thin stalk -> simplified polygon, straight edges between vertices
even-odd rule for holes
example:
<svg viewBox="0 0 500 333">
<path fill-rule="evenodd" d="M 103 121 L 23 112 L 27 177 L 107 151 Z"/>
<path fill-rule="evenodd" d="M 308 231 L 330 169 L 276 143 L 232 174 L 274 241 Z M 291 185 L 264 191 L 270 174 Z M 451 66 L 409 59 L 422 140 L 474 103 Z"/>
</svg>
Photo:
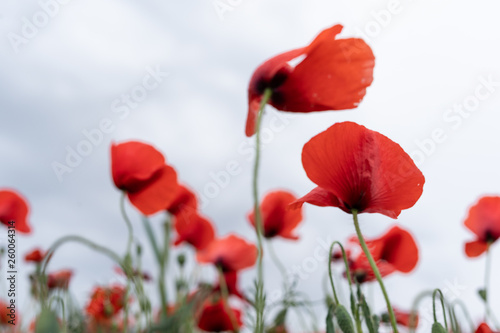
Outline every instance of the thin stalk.
<svg viewBox="0 0 500 333">
<path fill-rule="evenodd" d="M 239 326 L 237 320 L 233 311 L 230 307 L 228 301 L 229 294 L 227 286 L 225 279 L 224 274 L 221 268 L 219 267 L 218 271 L 219 275 L 219 282 L 221 294 L 223 301 L 224 306 L 226 311 L 229 315 L 233 330 L 234 333 L 238 333 L 239 331 Z"/>
<path fill-rule="evenodd" d="M 123 218 L 127 226 L 128 230 L 128 239 L 126 252 L 126 256 L 129 257 L 131 252 L 131 248 L 133 240 L 133 229 L 132 224 L 126 212 L 125 205 L 126 198 L 126 194 L 127 193 L 123 192 L 121 197 L 120 204 L 120 210 Z"/>
<path fill-rule="evenodd" d="M 441 302 L 444 320 L 445 326 L 446 331 L 448 331 L 448 326 L 446 316 L 445 304 L 444 297 L 440 289 L 435 289 L 432 296 L 433 304 L 433 314 L 434 322 L 438 322 L 437 319 L 436 313 L 435 298 L 436 294 L 439 293 Z"/>
<path fill-rule="evenodd" d="M 493 314 L 489 305 L 489 289 L 491 273 L 491 258 L 490 243 L 489 243 L 487 248 L 486 255 L 485 270 L 484 285 L 485 297 L 484 301 L 485 305 L 485 321 L 489 318 L 494 324 L 494 325 L 497 330 L 500 329 L 500 324 L 499 324 L 497 319 L 496 318 Z"/>
<path fill-rule="evenodd" d="M 333 248 L 336 243 L 337 242 L 333 242 L 330 247 L 329 251 L 328 264 L 328 273 L 331 286 L 332 289 L 335 302 L 335 306 L 339 305 L 339 301 L 334 284 L 334 282 L 332 272 L 332 265 L 331 261 Z"/>
<path fill-rule="evenodd" d="M 358 211 L 356 209 L 352 209 L 352 212 L 354 224 L 359 241 L 364 253 L 366 256 L 380 286 L 386 302 L 388 312 L 390 317 L 391 323 L 392 328 L 394 333 L 398 332 L 396 320 L 394 312 L 391 304 L 384 284 L 381 275 L 375 262 L 369 250 L 361 232 L 359 224 L 357 215 Z"/>
<path fill-rule="evenodd" d="M 282 276 L 284 285 L 285 285 L 285 290 L 287 285 L 286 276 L 287 278 L 286 270 L 284 266 L 277 255 L 274 249 L 274 247 L 271 240 L 270 239 L 267 243 L 270 256 L 272 260 L 280 272 Z"/>
<path fill-rule="evenodd" d="M 261 124 L 264 108 L 272 94 L 272 89 L 266 89 L 260 105 L 260 109 L 258 114 L 256 126 L 256 133 L 255 160 L 253 172 L 253 190 L 254 210 L 256 231 L 257 235 L 258 247 L 257 275 L 256 294 L 256 333 L 264 333 L 264 315 L 263 315 L 265 306 L 263 272 L 263 253 L 262 230 L 263 228 L 259 205 L 258 184 L 258 180 L 260 157 L 260 134 Z"/>
</svg>

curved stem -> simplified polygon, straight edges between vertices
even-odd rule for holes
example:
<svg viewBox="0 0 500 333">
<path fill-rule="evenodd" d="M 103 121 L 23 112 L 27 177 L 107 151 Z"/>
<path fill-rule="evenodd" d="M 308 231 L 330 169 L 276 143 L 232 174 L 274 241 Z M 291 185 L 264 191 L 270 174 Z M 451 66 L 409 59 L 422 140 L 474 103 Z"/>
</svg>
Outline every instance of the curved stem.
<svg viewBox="0 0 500 333">
<path fill-rule="evenodd" d="M 258 178 L 260 158 L 260 132 L 261 124 L 264 108 L 271 96 L 272 90 L 268 88 L 265 91 L 261 102 L 256 125 L 256 133 L 255 160 L 253 172 L 253 186 L 254 214 L 258 245 L 257 279 L 256 292 L 256 333 L 263 333 L 264 329 L 264 323 L 263 316 L 265 304 L 264 292 L 263 269 L 263 265 L 262 260 L 263 256 L 262 233 L 263 228 L 262 223 L 259 204 L 258 185 Z"/>
<path fill-rule="evenodd" d="M 161 254 L 161 261 L 159 264 L 160 268 L 159 281 L 159 286 L 162 308 L 162 312 L 165 317 L 167 316 L 167 309 L 168 305 L 167 290 L 165 286 L 165 281 L 166 269 L 168 265 L 169 252 L 170 240 L 170 225 L 168 219 L 164 224 L 164 239 L 163 250 Z"/>
<path fill-rule="evenodd" d="M 127 193 L 123 192 L 121 197 L 120 204 L 120 210 L 123 218 L 127 226 L 128 230 L 128 241 L 127 245 L 126 256 L 129 257 L 131 252 L 131 248 L 133 240 L 133 229 L 132 224 L 126 212 L 125 207 L 126 194 Z"/>
<path fill-rule="evenodd" d="M 437 322 L 436 310 L 435 303 L 435 299 L 436 293 L 439 293 L 441 302 L 444 320 L 445 326 L 446 331 L 448 331 L 448 326 L 446 316 L 445 304 L 444 297 L 440 289 L 435 289 L 433 292 L 432 298 L 433 302 L 433 312 L 434 322 Z"/>
<path fill-rule="evenodd" d="M 457 305 L 461 308 L 462 312 L 466 318 L 469 325 L 471 329 L 471 332 L 475 331 L 476 328 L 472 319 L 464 303 L 458 299 L 454 301 L 448 306 L 452 309 L 455 310 L 456 305 Z"/>
<path fill-rule="evenodd" d="M 335 303 L 336 307 L 339 303 L 338 297 L 336 291 L 332 274 L 332 265 L 331 261 L 333 248 L 336 243 L 337 242 L 333 242 L 330 247 L 329 251 L 328 264 L 328 272 L 330 283 L 333 293 L 334 298 L 336 305 Z"/>
<path fill-rule="evenodd" d="M 357 213 L 358 213 L 356 209 L 352 209 L 352 212 L 354 224 L 359 241 L 364 253 L 366 256 L 380 286 L 386 302 L 388 312 L 390 317 L 391 323 L 392 328 L 394 333 L 398 333 L 396 320 L 394 312 L 391 304 L 384 284 L 380 273 L 372 256 L 362 235 L 358 220 Z"/>
</svg>

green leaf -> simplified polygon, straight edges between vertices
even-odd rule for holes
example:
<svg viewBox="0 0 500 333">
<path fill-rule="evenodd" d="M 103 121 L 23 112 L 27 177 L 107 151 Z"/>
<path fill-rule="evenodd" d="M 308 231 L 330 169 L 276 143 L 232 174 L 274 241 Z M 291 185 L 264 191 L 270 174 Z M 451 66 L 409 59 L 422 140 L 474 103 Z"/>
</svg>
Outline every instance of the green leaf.
<svg viewBox="0 0 500 333">
<path fill-rule="evenodd" d="M 438 322 L 435 322 L 432 327 L 432 333 L 446 333 L 446 331 L 444 327 Z"/>
<path fill-rule="evenodd" d="M 333 311 L 333 306 L 328 307 L 328 311 L 326 319 L 326 333 L 335 333 L 335 331 L 333 323 L 333 315 L 334 309 Z"/>
<path fill-rule="evenodd" d="M 488 301 L 487 300 L 487 291 L 484 289 L 479 289 L 478 292 L 479 295 L 484 302 Z"/>
<path fill-rule="evenodd" d="M 36 322 L 35 331 L 35 333 L 59 333 L 60 331 L 59 323 L 56 315 L 53 311 L 46 309 L 44 309 L 40 314 Z"/>
<path fill-rule="evenodd" d="M 369 307 L 364 296 L 365 295 L 361 295 L 361 299 L 360 297 L 361 302 L 361 306 L 363 314 L 365 319 L 366 325 L 370 333 L 376 333 L 376 331 L 372 321 L 372 318 Z"/>
<path fill-rule="evenodd" d="M 335 317 L 337 318 L 337 322 L 339 326 L 343 333 L 354 333 L 354 327 L 351 316 L 344 306 L 340 305 L 339 304 L 335 310 Z"/>
</svg>

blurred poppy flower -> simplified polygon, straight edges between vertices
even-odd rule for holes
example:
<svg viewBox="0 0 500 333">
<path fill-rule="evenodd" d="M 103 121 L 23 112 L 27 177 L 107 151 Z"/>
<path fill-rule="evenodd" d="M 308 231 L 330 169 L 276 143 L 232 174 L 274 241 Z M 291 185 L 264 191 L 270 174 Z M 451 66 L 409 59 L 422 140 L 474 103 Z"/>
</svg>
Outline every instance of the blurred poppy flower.
<svg viewBox="0 0 500 333">
<path fill-rule="evenodd" d="M 258 250 L 256 246 L 235 235 L 230 235 L 223 238 L 217 239 L 213 241 L 206 247 L 197 253 L 197 260 L 201 263 L 211 263 L 222 269 L 223 272 L 238 271 L 253 266 L 256 262 Z"/>
<path fill-rule="evenodd" d="M 115 317 L 123 308 L 126 302 L 125 295 L 125 288 L 118 285 L 114 285 L 110 287 L 96 287 L 93 291 L 90 301 L 86 308 L 86 312 L 92 320 L 103 323 L 107 322 Z"/>
<path fill-rule="evenodd" d="M 359 104 L 373 80 L 374 55 L 369 46 L 362 40 L 357 38 L 341 39 L 336 39 L 343 27 L 338 24 L 321 32 L 309 46 L 289 51 L 278 55 L 266 61 L 256 69 L 250 81 L 248 91 L 249 107 L 246 126 L 246 136 L 254 135 L 256 121 L 264 91 L 269 88 L 273 91 L 268 103 L 277 109 L 282 111 L 301 112 L 353 109 Z M 300 61 L 296 66 L 292 66 L 289 62 L 295 59 Z"/>
<path fill-rule="evenodd" d="M 175 193 L 175 197 L 173 201 L 169 204 L 166 210 L 171 214 L 176 215 L 181 212 L 185 212 L 196 213 L 197 209 L 197 204 L 198 206 L 196 195 L 184 185 L 179 185 Z"/>
<path fill-rule="evenodd" d="M 146 272 L 143 272 L 139 273 L 139 271 L 135 269 L 134 269 L 132 273 L 134 277 L 141 277 L 143 281 L 148 282 L 152 281 L 152 278 L 150 274 Z M 115 272 L 124 277 L 126 277 L 126 275 L 124 271 L 119 267 L 115 267 L 114 270 Z"/>
<path fill-rule="evenodd" d="M 25 261 L 28 262 L 41 263 L 43 260 L 45 256 L 45 252 L 38 248 L 35 248 L 30 252 L 25 255 Z"/>
<path fill-rule="evenodd" d="M 280 236 L 284 238 L 296 240 L 299 237 L 293 234 L 293 229 L 295 229 L 302 220 L 302 214 L 301 210 L 292 210 L 288 208 L 289 204 L 298 199 L 295 196 L 289 192 L 280 190 L 268 193 L 263 199 L 260 208 L 263 227 L 263 231 L 264 237 L 269 238 Z M 254 210 L 247 216 L 250 222 L 255 228 L 254 214 Z"/>
<path fill-rule="evenodd" d="M 15 191 L 7 189 L 2 189 L 4 190 L 0 190 L 0 222 L 8 226 L 11 221 L 15 221 L 15 230 L 22 233 L 31 233 L 31 228 L 27 220 L 27 216 L 29 212 L 27 201 L 23 196 Z"/>
<path fill-rule="evenodd" d="M 9 316 L 9 312 L 10 314 L 8 307 L 9 305 L 5 302 L 1 300 L 0 301 L 0 325 L 7 325 L 11 319 Z"/>
<path fill-rule="evenodd" d="M 397 324 L 409 328 L 411 323 L 411 313 L 409 312 L 402 311 L 396 308 L 393 308 L 394 316 L 395 314 Z M 388 314 L 384 313 L 381 317 L 382 322 L 389 323 L 390 323 L 390 318 Z M 418 313 L 415 317 L 415 323 L 411 326 L 415 328 L 418 326 Z"/>
<path fill-rule="evenodd" d="M 189 243 L 198 250 L 202 250 L 214 240 L 215 236 L 215 231 L 211 222 L 198 214 L 194 214 L 189 211 L 182 211 L 174 217 L 174 227 L 177 234 L 177 238 L 174 243 L 174 245 L 178 245 L 183 242 Z"/>
<path fill-rule="evenodd" d="M 393 226 L 389 231 L 379 238 L 365 241 L 374 259 L 382 277 L 386 276 L 396 271 L 404 273 L 408 273 L 414 269 L 418 262 L 418 249 L 415 241 L 412 235 L 407 231 L 397 226 Z M 361 283 L 375 280 L 376 278 L 364 253 L 361 252 L 357 258 L 352 263 L 350 268 L 355 280 Z M 359 244 L 357 237 L 352 237 L 350 242 Z"/>
<path fill-rule="evenodd" d="M 475 333 L 498 333 L 494 331 L 486 324 L 486 323 L 481 323 L 478 327 Z"/>
<path fill-rule="evenodd" d="M 468 257 L 477 257 L 486 251 L 490 245 L 500 237 L 500 197 L 496 196 L 487 196 L 481 198 L 475 205 L 470 208 L 468 215 L 464 223 L 467 228 L 477 236 L 476 240 L 465 243 L 465 252 Z"/>
<path fill-rule="evenodd" d="M 160 152 L 150 145 L 140 142 L 131 141 L 119 144 L 113 144 L 111 148 L 111 166 L 113 179 L 116 187 L 126 192 L 131 203 L 145 215 L 150 215 L 166 209 L 174 200 L 178 185 L 176 172 L 173 168 L 165 164 L 165 158 Z"/>
<path fill-rule="evenodd" d="M 225 304 L 221 297 L 219 300 L 213 303 L 209 301 L 206 301 L 203 306 L 198 322 L 198 328 L 207 332 L 215 332 L 234 331 L 239 329 L 242 324 L 241 317 L 241 313 L 239 310 L 232 308 Z"/>
<path fill-rule="evenodd" d="M 308 177 L 319 186 L 291 205 L 295 208 L 299 207 L 305 202 L 319 206 L 332 206 L 337 207 L 348 213 L 355 209 L 360 213 L 379 213 L 396 219 L 402 210 L 412 207 L 421 196 L 425 179 L 421 172 L 410 158 L 399 145 L 383 135 L 352 122 L 344 122 L 335 124 L 323 132 L 317 135 L 304 145 L 302 153 L 302 163 Z"/>
<path fill-rule="evenodd" d="M 68 289 L 70 280 L 73 274 L 74 273 L 70 270 L 60 270 L 60 271 L 49 273 L 47 277 L 47 285 L 49 290 L 58 289 L 66 290 Z"/>
</svg>

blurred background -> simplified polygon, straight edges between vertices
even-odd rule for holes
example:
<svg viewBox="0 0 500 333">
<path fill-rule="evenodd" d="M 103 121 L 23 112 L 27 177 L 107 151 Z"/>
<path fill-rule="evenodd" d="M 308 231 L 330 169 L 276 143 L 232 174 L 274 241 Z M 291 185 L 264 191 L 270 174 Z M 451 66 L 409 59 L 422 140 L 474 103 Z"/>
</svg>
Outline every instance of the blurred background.
<svg viewBox="0 0 500 333">
<path fill-rule="evenodd" d="M 304 114 L 276 113 L 270 106 L 264 121 L 267 130 L 260 180 L 262 192 L 282 187 L 302 196 L 315 186 L 304 173 L 299 156 L 304 143 L 337 121 L 354 121 L 385 134 L 409 152 L 426 177 L 423 197 L 395 221 L 381 215 L 364 214 L 359 217 L 366 237 L 377 237 L 396 223 L 413 232 L 420 247 L 420 263 L 410 275 L 393 274 L 385 282 L 394 306 L 408 310 L 416 294 L 439 286 L 450 300 L 460 298 L 467 304 L 475 321 L 480 322 L 484 310 L 476 291 L 484 284 L 484 256 L 474 260 L 465 258 L 464 242 L 475 237 L 462 226 L 469 207 L 483 194 L 500 194 L 500 113 L 500 22 L 498 18 L 500 4 L 494 1 L 368 0 L 339 1 L 217 0 L 193 1 L 63 0 L 20 1 L 5 0 L 0 3 L 0 186 L 17 189 L 30 201 L 32 234 L 18 237 L 18 250 L 23 255 L 34 246 L 49 247 L 57 238 L 69 234 L 83 235 L 123 253 L 126 245 L 126 229 L 119 212 L 119 191 L 114 187 L 110 173 L 110 143 L 137 139 L 155 145 L 178 171 L 179 179 L 195 190 L 203 201 L 202 212 L 214 222 L 220 236 L 235 231 L 254 241 L 255 236 L 245 216 L 251 207 L 252 140 L 244 136 L 247 107 L 246 89 L 253 70 L 266 59 L 287 50 L 307 45 L 321 30 L 338 23 L 345 25 L 341 37 L 363 37 L 376 55 L 374 82 L 357 110 Z M 303 268 L 297 287 L 316 301 L 324 295 L 326 263 L 314 257 L 328 243 L 355 234 L 350 216 L 337 209 L 306 205 L 298 242 L 275 240 L 275 246 L 287 269 Z M 70 289 L 83 307 L 93 286 L 119 280 L 111 261 L 79 245 L 70 244 L 55 254 L 49 270 L 68 268 L 75 270 Z M 28 312 L 35 305 L 30 301 L 28 276 L 32 267 L 22 263 L 18 284 L 21 312 Z M 281 286 L 280 274 L 267 257 L 265 264 L 266 286 L 271 298 Z M 128 206 L 138 241 L 147 242 L 137 212 Z M 500 278 L 500 248 L 493 246 L 492 282 Z M 492 308 L 500 317 L 500 285 L 491 283 Z M 145 243 L 143 268 L 155 274 L 153 255 Z M 431 319 L 430 302 L 422 306 L 421 327 L 429 330 Z M 83 147 L 87 136 L 103 126 L 108 130 L 90 146 Z M 236 161 L 239 173 L 222 182 L 220 174 Z M 372 298 L 378 311 L 385 306 L 377 285 L 373 287 Z M 81 147 L 87 154 L 67 165 L 68 153 Z M 294 315 L 290 319 L 291 332 L 308 331 Z M 244 272 L 241 287 L 250 287 L 256 271 L 250 270 Z M 314 309 L 323 327 L 325 309 L 321 304 Z M 205 268 L 197 273 L 209 279 L 213 271 Z M 160 231 L 161 216 L 154 216 L 153 222 Z M 268 127 L 272 118 L 278 118 L 279 127 Z M 0 245 L 6 241 L 6 229 L 2 227 Z M 55 167 L 66 164 L 64 172 Z M 4 278 L 0 290 L 5 294 Z"/>
</svg>

